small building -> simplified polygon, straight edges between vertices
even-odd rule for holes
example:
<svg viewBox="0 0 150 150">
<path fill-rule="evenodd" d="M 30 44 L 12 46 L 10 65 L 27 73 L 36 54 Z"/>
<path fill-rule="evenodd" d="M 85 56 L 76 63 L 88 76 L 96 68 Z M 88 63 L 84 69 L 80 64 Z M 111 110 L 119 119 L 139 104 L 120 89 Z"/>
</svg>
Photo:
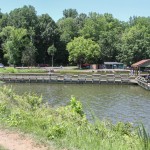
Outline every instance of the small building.
<svg viewBox="0 0 150 150">
<path fill-rule="evenodd" d="M 104 67 L 107 69 L 124 69 L 124 64 L 119 62 L 104 62 Z"/>
<path fill-rule="evenodd" d="M 140 61 L 139 61 L 131 65 L 131 66 L 136 73 L 137 71 L 137 75 L 139 71 L 149 71 L 150 69 L 150 59 L 145 59 Z"/>
</svg>

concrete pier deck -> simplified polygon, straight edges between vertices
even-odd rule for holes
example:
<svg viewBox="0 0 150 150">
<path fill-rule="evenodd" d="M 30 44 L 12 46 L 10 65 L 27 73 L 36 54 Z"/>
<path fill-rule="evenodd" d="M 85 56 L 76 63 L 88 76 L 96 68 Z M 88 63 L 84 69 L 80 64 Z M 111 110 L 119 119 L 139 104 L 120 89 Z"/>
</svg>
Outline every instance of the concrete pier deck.
<svg viewBox="0 0 150 150">
<path fill-rule="evenodd" d="M 27 83 L 25 82 L 34 83 L 56 83 L 54 82 L 63 83 L 90 83 L 95 84 L 93 83 L 103 84 L 101 83 L 110 84 L 108 83 L 117 84 L 137 84 L 137 81 L 133 78 L 127 74 L 90 74 L 92 75 L 86 74 L 77 74 L 79 75 L 71 74 L 57 74 L 51 73 L 53 74 L 0 74 L 0 80 L 9 83 L 13 82 L 20 83 Z"/>
</svg>

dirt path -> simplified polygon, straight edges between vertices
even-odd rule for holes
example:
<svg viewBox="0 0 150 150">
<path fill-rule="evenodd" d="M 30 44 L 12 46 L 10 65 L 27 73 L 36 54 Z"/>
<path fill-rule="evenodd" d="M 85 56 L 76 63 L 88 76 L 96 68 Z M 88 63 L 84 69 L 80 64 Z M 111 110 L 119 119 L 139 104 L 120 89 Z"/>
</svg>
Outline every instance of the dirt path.
<svg viewBox="0 0 150 150">
<path fill-rule="evenodd" d="M 25 135 L 11 131 L 5 130 L 0 129 L 0 145 L 9 150 L 54 150 L 54 148 L 50 147 L 45 147 L 47 146 L 37 144 L 34 140 L 29 137 Z"/>
</svg>

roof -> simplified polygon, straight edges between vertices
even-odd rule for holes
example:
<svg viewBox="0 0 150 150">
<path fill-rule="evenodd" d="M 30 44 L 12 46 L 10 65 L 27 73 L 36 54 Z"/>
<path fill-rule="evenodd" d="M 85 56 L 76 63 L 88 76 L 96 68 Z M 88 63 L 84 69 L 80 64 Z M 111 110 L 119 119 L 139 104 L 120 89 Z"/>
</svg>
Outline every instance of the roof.
<svg viewBox="0 0 150 150">
<path fill-rule="evenodd" d="M 150 59 L 146 59 L 142 60 L 131 65 L 131 67 L 148 67 L 146 66 L 150 65 Z"/>
<path fill-rule="evenodd" d="M 118 64 L 122 64 L 124 63 L 114 62 L 104 62 L 105 65 L 111 65 Z"/>
</svg>

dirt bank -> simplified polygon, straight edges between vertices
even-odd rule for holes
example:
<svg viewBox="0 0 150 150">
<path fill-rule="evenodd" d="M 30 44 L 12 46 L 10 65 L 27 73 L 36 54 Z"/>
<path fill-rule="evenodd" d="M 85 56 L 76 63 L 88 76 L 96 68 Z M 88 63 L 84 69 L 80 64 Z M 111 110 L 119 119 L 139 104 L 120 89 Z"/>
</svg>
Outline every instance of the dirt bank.
<svg viewBox="0 0 150 150">
<path fill-rule="evenodd" d="M 0 129 L 0 145 L 5 148 L 9 150 L 56 150 L 52 147 L 50 147 L 39 144 L 32 139 L 30 139 L 32 138 L 28 136 L 17 132 L 5 130 Z"/>
</svg>

